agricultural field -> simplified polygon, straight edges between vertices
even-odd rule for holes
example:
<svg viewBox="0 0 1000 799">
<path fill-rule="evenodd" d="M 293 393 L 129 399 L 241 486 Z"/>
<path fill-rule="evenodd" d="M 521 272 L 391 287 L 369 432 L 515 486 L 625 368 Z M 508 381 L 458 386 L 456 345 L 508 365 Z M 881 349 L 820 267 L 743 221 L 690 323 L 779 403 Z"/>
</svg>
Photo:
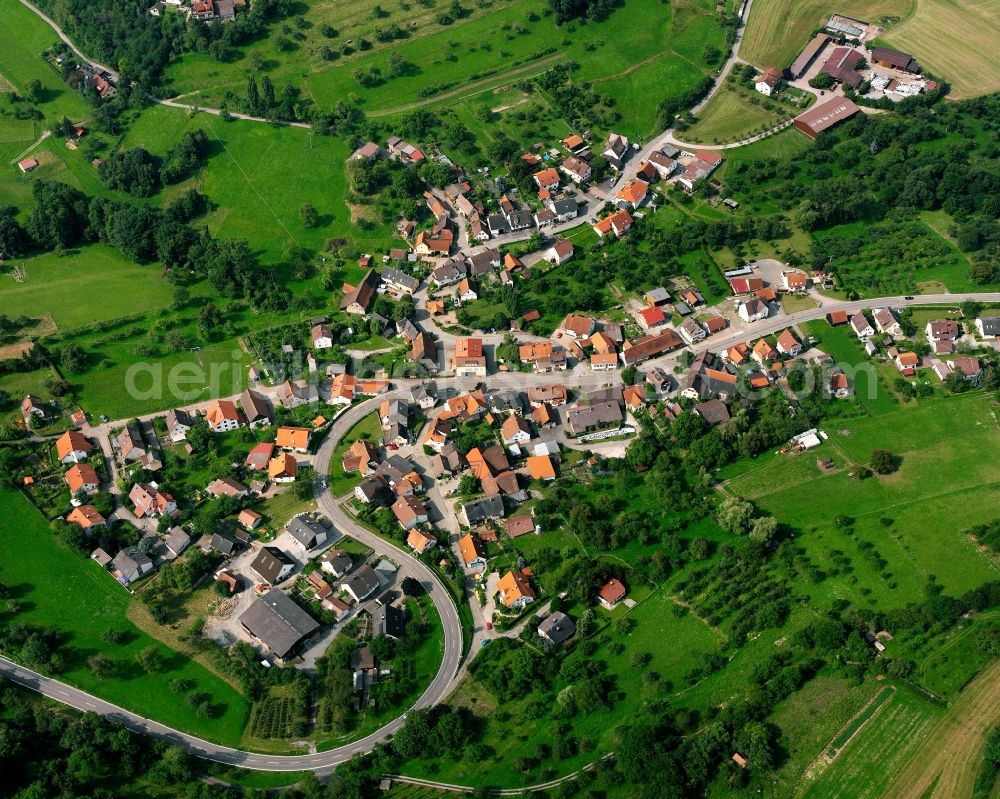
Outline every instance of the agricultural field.
<svg viewBox="0 0 1000 799">
<path fill-rule="evenodd" d="M 995 578 L 997 563 L 968 540 L 964 530 L 995 517 L 996 507 L 990 500 L 1000 479 L 1000 468 L 990 459 L 968 459 L 968 452 L 988 452 L 1000 444 L 996 402 L 990 397 L 978 394 L 931 400 L 892 414 L 831 421 L 827 427 L 830 438 L 819 449 L 793 458 L 773 456 L 778 463 L 765 463 L 725 483 L 725 491 L 747 497 L 801 533 L 797 539 L 807 556 L 827 577 L 818 584 L 802 578 L 796 588 L 824 608 L 837 598 L 846 598 L 864 606 L 887 608 L 902 607 L 921 591 L 930 575 L 952 596 Z M 888 449 L 902 458 L 901 468 L 892 475 L 860 481 L 851 479 L 843 467 L 847 462 L 866 463 L 875 447 Z M 845 512 L 843 497 L 850 495 L 851 525 L 837 528 L 833 518 Z M 834 472 L 823 475 L 814 463 L 818 457 L 834 459 Z M 905 649 L 907 645 L 900 642 L 891 647 Z"/>
<path fill-rule="evenodd" d="M 142 715 L 219 743 L 233 745 L 239 742 L 250 705 L 236 690 L 193 660 L 176 653 L 135 627 L 126 617 L 132 598 L 111 576 L 94 563 L 56 541 L 42 518 L 19 493 L 4 489 L 0 499 L 0 581 L 11 588 L 20 607 L 17 620 L 27 624 L 58 629 L 64 638 L 58 650 L 66 665 L 58 678 Z M 207 718 L 195 714 L 166 684 L 172 679 L 191 680 L 196 690 L 208 696 L 215 717 Z M 147 673 L 135 663 L 136 654 L 151 645 L 157 646 L 165 664 L 161 670 Z M 112 675 L 104 680 L 94 676 L 86 661 L 98 651 L 109 655 L 115 664 Z M 111 649 L 101 639 L 102 634 L 110 629 L 125 632 L 125 640 Z M 66 613 L 67 601 L 71 601 L 74 613 Z"/>
<path fill-rule="evenodd" d="M 914 0 L 877 0 L 873 3 L 862 0 L 844 0 L 834 8 L 820 0 L 754 0 L 740 49 L 740 57 L 763 69 L 773 66 L 780 69 L 787 68 L 807 43 L 812 32 L 826 23 L 833 12 L 877 23 L 884 17 L 899 18 L 907 16 Z"/>
<path fill-rule="evenodd" d="M 882 796 L 892 777 L 908 759 L 918 743 L 931 739 L 935 721 L 942 716 L 942 708 L 910 690 L 900 688 L 861 726 L 860 730 L 832 762 L 828 764 L 820 758 L 812 774 L 808 775 L 797 795 L 805 799 L 822 799 L 849 796 L 859 799 L 871 799 Z"/>
<path fill-rule="evenodd" d="M 651 0 L 628 0 L 600 24 L 573 22 L 557 28 L 548 7 L 534 0 L 490 3 L 488 14 L 469 9 L 448 26 L 392 3 L 380 7 L 385 16 L 373 21 L 376 28 L 397 27 L 403 35 L 392 45 L 402 64 L 390 78 L 385 47 L 377 45 L 368 50 L 356 50 L 360 41 L 349 32 L 368 28 L 368 20 L 359 20 L 357 3 L 342 8 L 323 3 L 310 4 L 301 20 L 304 37 L 288 55 L 272 50 L 270 42 L 261 48 L 263 68 L 280 92 L 285 83 L 296 86 L 323 108 L 352 93 L 368 116 L 391 117 L 422 107 L 452 106 L 458 101 L 530 79 L 560 63 L 578 63 L 575 80 L 592 81 L 595 89 L 616 99 L 622 132 L 633 136 L 648 135 L 665 86 L 677 94 L 694 85 L 713 66 L 705 58 L 707 48 L 723 49 L 723 35 L 710 2 L 665 5 Z M 253 60 L 246 49 L 235 60 L 222 64 L 206 55 L 188 54 L 168 70 L 169 94 L 185 96 L 186 101 L 218 106 L 230 91 L 230 100 L 241 98 Z M 324 47 L 344 51 L 345 44 L 352 52 L 330 61 L 301 55 L 318 53 Z M 373 85 L 363 87 L 354 75 L 379 69 L 384 77 Z M 322 34 L 326 24 L 338 33 L 333 38 Z M 637 17 L 648 21 L 641 27 L 630 24 Z"/>
<path fill-rule="evenodd" d="M 883 38 L 892 47 L 912 53 L 927 70 L 949 82 L 954 98 L 981 96 L 1000 90 L 1000 7 L 995 3 L 972 0 L 915 0 L 915 10 L 906 20 L 886 33 Z"/>
<path fill-rule="evenodd" d="M 711 98 L 708 103 L 699 113 L 697 122 L 678 135 L 685 141 L 696 143 L 715 144 L 736 141 L 778 124 L 783 119 L 780 115 L 760 105 L 752 105 L 741 92 L 724 88 Z"/>
</svg>

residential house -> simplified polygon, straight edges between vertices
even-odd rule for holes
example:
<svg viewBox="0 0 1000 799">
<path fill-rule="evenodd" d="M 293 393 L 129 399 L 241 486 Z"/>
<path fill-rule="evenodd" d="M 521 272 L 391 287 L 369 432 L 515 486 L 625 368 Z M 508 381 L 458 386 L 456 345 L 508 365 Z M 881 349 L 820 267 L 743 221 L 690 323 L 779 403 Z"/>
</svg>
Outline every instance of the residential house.
<svg viewBox="0 0 1000 799">
<path fill-rule="evenodd" d="M 827 390 L 828 394 L 839 399 L 848 398 L 854 393 L 846 374 L 838 368 L 834 368 L 830 370 L 828 377 Z"/>
<path fill-rule="evenodd" d="M 954 357 L 947 362 L 949 367 L 952 371 L 960 373 L 965 380 L 976 386 L 980 385 L 982 381 L 983 371 L 982 365 L 978 359 L 974 357 L 966 357 Z"/>
<path fill-rule="evenodd" d="M 961 334 L 959 323 L 953 320 L 935 320 L 927 323 L 925 327 L 926 338 L 932 345 L 937 342 L 955 342 Z"/>
<path fill-rule="evenodd" d="M 532 435 L 531 427 L 524 418 L 515 414 L 507 417 L 501 426 L 500 432 L 501 438 L 505 446 L 519 445 L 527 443 L 531 439 Z"/>
<path fill-rule="evenodd" d="M 667 318 L 662 308 L 654 305 L 641 308 L 636 315 L 640 324 L 647 332 L 651 333 L 667 324 Z"/>
<path fill-rule="evenodd" d="M 132 487 L 129 493 L 129 499 L 134 507 L 134 513 L 138 517 L 174 516 L 178 510 L 176 502 L 170 493 L 161 492 L 155 483 L 141 483 L 137 482 Z"/>
<path fill-rule="evenodd" d="M 134 546 L 129 546 L 119 551 L 110 564 L 112 572 L 120 583 L 127 586 L 153 571 L 154 566 L 150 557 Z"/>
<path fill-rule="evenodd" d="M 536 599 L 536 595 L 530 584 L 528 578 L 520 568 L 506 572 L 498 582 L 498 589 L 501 602 L 507 609 L 521 610 Z"/>
<path fill-rule="evenodd" d="M 221 477 L 211 481 L 206 488 L 206 493 L 211 496 L 216 498 L 220 497 L 243 498 L 248 496 L 250 492 L 248 488 L 242 484 L 227 477 Z"/>
<path fill-rule="evenodd" d="M 902 325 L 895 313 L 891 308 L 875 308 L 873 311 L 873 317 L 875 325 L 879 331 L 896 339 L 904 338 L 904 333 Z"/>
<path fill-rule="evenodd" d="M 372 620 L 372 633 L 374 637 L 384 636 L 393 640 L 397 640 L 403 637 L 405 633 L 405 614 L 403 610 L 393 604 L 384 604 L 377 607 L 371 612 Z"/>
<path fill-rule="evenodd" d="M 459 298 L 462 302 L 471 302 L 478 299 L 478 294 L 471 279 L 467 278 L 464 278 L 459 282 L 457 294 Z"/>
<path fill-rule="evenodd" d="M 418 288 L 420 283 L 419 279 L 410 275 L 395 267 L 387 267 L 382 270 L 381 277 L 382 283 L 392 291 L 407 295 L 412 295 Z"/>
<path fill-rule="evenodd" d="M 629 140 L 624 136 L 612 132 L 605 143 L 602 155 L 609 166 L 619 172 L 630 155 L 630 151 Z"/>
<path fill-rule="evenodd" d="M 499 250 L 494 248 L 487 248 L 469 256 L 468 261 L 470 274 L 474 277 L 479 277 L 493 270 L 498 270 L 501 266 L 501 256 Z"/>
<path fill-rule="evenodd" d="M 602 606 L 607 610 L 613 610 L 625 597 L 627 592 L 623 583 L 617 579 L 611 577 L 599 590 L 597 596 Z"/>
<path fill-rule="evenodd" d="M 472 527 L 490 520 L 501 520 L 506 513 L 502 496 L 496 495 L 463 503 L 461 511 L 461 519 L 466 526 Z"/>
<path fill-rule="evenodd" d="M 419 149 L 398 137 L 392 135 L 387 142 L 387 148 L 391 157 L 398 159 L 407 163 L 415 163 L 424 159 L 424 154 Z"/>
<path fill-rule="evenodd" d="M 348 160 L 357 160 L 372 161 L 383 157 L 387 154 L 378 144 L 368 141 L 357 148 L 351 155 Z"/>
<path fill-rule="evenodd" d="M 809 282 L 808 274 L 799 270 L 786 270 L 782 272 L 782 283 L 784 291 L 794 293 L 802 293 L 807 291 Z"/>
<path fill-rule="evenodd" d="M 755 88 L 757 92 L 769 97 L 773 95 L 780 83 L 782 78 L 781 71 L 771 66 L 755 79 Z"/>
<path fill-rule="evenodd" d="M 653 167 L 661 180 L 666 180 L 677 171 L 680 167 L 679 163 L 662 152 L 653 152 L 648 158 L 649 165 Z"/>
<path fill-rule="evenodd" d="M 307 428 L 299 427 L 282 426 L 277 429 L 276 434 L 276 446 L 282 449 L 302 453 L 308 453 L 310 436 L 311 431 Z"/>
<path fill-rule="evenodd" d="M 466 274 L 466 269 L 464 261 L 453 259 L 448 259 L 435 268 L 431 273 L 430 278 L 435 285 L 440 288 L 458 283 Z"/>
<path fill-rule="evenodd" d="M 470 532 L 458 540 L 459 549 L 465 568 L 472 570 L 477 570 L 485 568 L 487 562 L 485 549 L 479 537 Z"/>
<path fill-rule="evenodd" d="M 168 411 L 165 421 L 169 437 L 173 443 L 178 443 L 185 440 L 187 433 L 196 423 L 196 418 L 191 414 L 186 411 L 179 409 Z"/>
<path fill-rule="evenodd" d="M 56 441 L 57 456 L 62 464 L 79 463 L 85 460 L 94 449 L 94 445 L 82 434 L 76 431 L 70 430 L 61 435 Z"/>
<path fill-rule="evenodd" d="M 559 265 L 564 263 L 572 258 L 574 253 L 574 249 L 572 241 L 568 239 L 557 239 L 554 244 L 545 251 L 543 255 L 543 259 L 548 262 L 555 265 Z"/>
<path fill-rule="evenodd" d="M 977 333 L 982 339 L 996 339 L 1000 334 L 1000 317 L 980 317 L 975 320 L 975 325 Z"/>
<path fill-rule="evenodd" d="M 357 602 L 362 602 L 373 594 L 379 587 L 379 579 L 373 568 L 367 565 L 363 565 L 341 583 L 341 589 L 350 595 Z"/>
<path fill-rule="evenodd" d="M 537 634 L 553 646 L 559 646 L 574 635 L 576 630 L 574 623 L 566 614 L 559 611 L 552 613 L 541 622 L 536 630 Z"/>
<path fill-rule="evenodd" d="M 443 228 L 436 234 L 426 231 L 421 231 L 417 234 L 414 244 L 413 250 L 416 255 L 425 256 L 447 256 L 450 252 L 455 236 L 449 228 Z"/>
<path fill-rule="evenodd" d="M 612 235 L 616 238 L 621 238 L 630 228 L 632 224 L 632 218 L 628 211 L 621 207 L 617 211 L 591 225 L 600 239 Z"/>
<path fill-rule="evenodd" d="M 549 199 L 546 203 L 546 208 L 552 212 L 555 221 L 560 222 L 568 221 L 577 218 L 579 211 L 577 199 L 567 198 L 562 199 Z"/>
<path fill-rule="evenodd" d="M 283 407 L 290 410 L 301 406 L 318 402 L 319 398 L 317 386 L 303 382 L 288 380 L 278 386 L 276 392 L 277 399 Z"/>
<path fill-rule="evenodd" d="M 318 324 L 311 328 L 310 335 L 313 349 L 325 349 L 332 348 L 333 344 L 333 328 L 327 324 Z"/>
<path fill-rule="evenodd" d="M 530 386 L 527 390 L 528 401 L 531 406 L 536 408 L 544 404 L 548 404 L 552 406 L 558 406 L 563 405 L 567 402 L 568 396 L 566 385 L 553 383 L 536 386 Z"/>
<path fill-rule="evenodd" d="M 423 554 L 437 547 L 438 543 L 437 539 L 428 533 L 417 529 L 411 529 L 407 537 L 407 545 L 417 554 Z M 411 512 L 416 513 L 421 512 L 425 509 L 421 506 Z M 405 529 L 409 529 L 401 518 L 400 523 Z"/>
<path fill-rule="evenodd" d="M 565 159 L 559 168 L 573 183 L 578 184 L 584 183 L 590 180 L 592 174 L 592 170 L 589 164 L 585 161 L 574 156 L 570 156 Z"/>
<path fill-rule="evenodd" d="M 72 509 L 66 517 L 66 522 L 78 525 L 84 530 L 88 530 L 92 527 L 102 525 L 106 523 L 106 519 L 97 510 L 92 504 L 82 504 Z"/>
<path fill-rule="evenodd" d="M 253 602 L 250 606 L 239 618 L 241 626 L 253 637 L 258 640 L 280 660 L 289 656 L 302 640 L 312 635 L 320 626 L 312 617 L 290 597 L 281 590 L 272 589 Z"/>
<path fill-rule="evenodd" d="M 560 177 L 557 169 L 550 167 L 534 173 L 533 180 L 538 188 L 552 192 L 558 190 L 560 183 Z"/>
<path fill-rule="evenodd" d="M 242 526 L 245 530 L 252 530 L 259 526 L 263 520 L 263 516 L 255 511 L 248 509 L 242 509 L 237 517 L 237 523 Z"/>
<path fill-rule="evenodd" d="M 559 331 L 568 336 L 579 339 L 590 336 L 594 331 L 596 327 L 596 323 L 593 318 L 574 314 L 570 314 L 564 318 L 559 327 Z"/>
<path fill-rule="evenodd" d="M 730 414 L 725 402 L 720 399 L 712 399 L 695 405 L 692 409 L 693 413 L 701 418 L 711 427 L 724 423 L 730 419 Z"/>
<path fill-rule="evenodd" d="M 592 371 L 612 371 L 618 368 L 619 360 L 617 352 L 611 352 L 609 353 L 596 353 L 591 356 L 589 363 Z"/>
<path fill-rule="evenodd" d="M 911 376 L 915 374 L 915 370 L 920 366 L 921 362 L 920 356 L 914 352 L 899 352 L 895 358 L 895 364 L 898 371 L 905 376 Z"/>
<path fill-rule="evenodd" d="M 706 329 L 694 319 L 689 317 L 678 327 L 678 331 L 681 337 L 687 344 L 692 345 L 698 341 L 704 340 L 707 336 Z"/>
<path fill-rule="evenodd" d="M 179 556 L 190 544 L 190 537 L 183 529 L 178 526 L 174 526 L 169 531 L 164 540 L 164 543 L 169 553 L 175 558 Z"/>
<path fill-rule="evenodd" d="M 765 338 L 761 338 L 755 344 L 752 350 L 751 356 L 753 360 L 762 365 L 770 361 L 776 360 L 777 356 L 777 352 Z"/>
<path fill-rule="evenodd" d="M 366 314 L 376 294 L 380 276 L 370 268 L 365 274 L 357 287 L 344 285 L 344 295 L 340 304 L 341 310 L 354 315 L 362 315 Z"/>
<path fill-rule="evenodd" d="M 248 567 L 264 584 L 273 585 L 278 584 L 288 577 L 297 565 L 283 550 L 273 546 L 263 546 Z"/>
<path fill-rule="evenodd" d="M 146 445 L 137 427 L 128 423 L 119 434 L 116 440 L 117 445 L 120 456 L 125 461 L 135 461 L 140 460 L 147 455 Z"/>
<path fill-rule="evenodd" d="M 753 294 L 766 286 L 763 279 L 754 277 L 736 277 L 729 280 L 731 288 L 734 295 Z"/>
<path fill-rule="evenodd" d="M 687 192 L 692 192 L 699 181 L 708 177 L 723 161 L 722 156 L 715 152 L 698 151 L 695 160 L 683 166 L 683 171 L 677 181 Z"/>
<path fill-rule="evenodd" d="M 398 399 L 384 400 L 380 405 L 379 415 L 384 433 L 383 440 L 386 444 L 399 446 L 409 443 L 410 437 L 408 428 L 409 422 L 409 406 L 404 400 Z"/>
<path fill-rule="evenodd" d="M 828 313 L 826 317 L 828 324 L 833 327 L 849 323 L 849 315 L 847 311 L 839 310 Z"/>
<path fill-rule="evenodd" d="M 216 400 L 206 409 L 206 418 L 210 430 L 217 433 L 228 432 L 238 429 L 241 425 L 241 418 L 235 404 L 229 400 Z"/>
<path fill-rule="evenodd" d="M 453 363 L 453 369 L 456 377 L 485 377 L 487 373 L 487 361 L 483 351 L 482 338 L 461 338 L 456 340 L 456 348 Z"/>
<path fill-rule="evenodd" d="M 626 207 L 634 210 L 639 208 L 646 200 L 648 193 L 648 183 L 638 179 L 634 179 L 627 182 L 617 193 L 615 199 L 615 204 L 621 207 Z"/>
<path fill-rule="evenodd" d="M 325 544 L 330 536 L 329 530 L 320 518 L 313 514 L 299 514 L 291 519 L 286 525 L 286 529 L 293 539 L 306 550 L 310 550 Z"/>
<path fill-rule="evenodd" d="M 745 322 L 750 323 L 758 321 L 767 318 L 769 314 L 769 309 L 766 303 L 756 298 L 741 302 L 738 306 L 738 314 Z"/>
<path fill-rule="evenodd" d="M 875 334 L 875 330 L 862 311 L 860 311 L 852 316 L 849 321 L 850 326 L 860 340 L 865 341 L 870 337 Z"/>
<path fill-rule="evenodd" d="M 276 483 L 291 483 L 295 481 L 297 477 L 297 460 L 292 454 L 282 451 L 275 456 L 269 463 L 268 468 L 268 476 L 270 480 Z"/>
<path fill-rule="evenodd" d="M 790 357 L 795 357 L 802 351 L 802 345 L 795 336 L 790 328 L 786 328 L 777 336 L 776 343 L 777 350 L 781 353 Z"/>
<path fill-rule="evenodd" d="M 325 551 L 319 558 L 318 562 L 322 571 L 329 574 L 338 579 L 350 572 L 353 567 L 353 561 L 349 553 L 343 550 L 335 549 Z"/>
<path fill-rule="evenodd" d="M 239 543 L 235 539 L 225 534 L 216 532 L 212 535 L 209 546 L 210 551 L 214 550 L 229 558 L 239 549 Z"/>
</svg>

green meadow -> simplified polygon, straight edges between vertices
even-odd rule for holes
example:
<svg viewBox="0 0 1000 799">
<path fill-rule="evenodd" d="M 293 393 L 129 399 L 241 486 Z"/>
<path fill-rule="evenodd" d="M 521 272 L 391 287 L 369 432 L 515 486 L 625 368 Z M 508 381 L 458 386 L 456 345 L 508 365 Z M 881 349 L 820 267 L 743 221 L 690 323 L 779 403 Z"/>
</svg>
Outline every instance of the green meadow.
<svg viewBox="0 0 1000 799">
<path fill-rule="evenodd" d="M 63 637 L 58 650 L 65 662 L 65 671 L 55 676 L 59 679 L 147 717 L 218 743 L 234 746 L 240 740 L 248 707 L 247 701 L 228 684 L 192 660 L 155 641 L 132 624 L 125 615 L 133 598 L 105 570 L 55 539 L 41 515 L 18 493 L 7 490 L 0 492 L 0 581 L 9 587 L 19 606 L 16 620 L 33 626 L 57 629 Z M 197 691 L 208 694 L 215 716 L 209 719 L 196 714 L 167 685 L 171 679 L 191 680 Z M 153 644 L 159 649 L 165 664 L 162 669 L 148 674 L 135 661 L 136 654 Z M 96 652 L 108 655 L 115 664 L 114 674 L 106 679 L 95 678 L 86 662 Z M 125 632 L 126 639 L 110 648 L 100 637 L 108 629 Z"/>
</svg>

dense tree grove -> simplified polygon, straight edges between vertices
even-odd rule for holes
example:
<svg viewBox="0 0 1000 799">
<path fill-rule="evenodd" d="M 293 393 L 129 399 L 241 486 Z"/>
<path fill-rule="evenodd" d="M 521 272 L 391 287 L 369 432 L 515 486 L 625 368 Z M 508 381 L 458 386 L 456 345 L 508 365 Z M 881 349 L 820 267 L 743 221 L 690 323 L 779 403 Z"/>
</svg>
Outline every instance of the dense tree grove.
<svg viewBox="0 0 1000 799">
<path fill-rule="evenodd" d="M 25 229 L 37 249 L 63 249 L 97 240 L 115 247 L 128 259 L 141 263 L 161 261 L 166 269 L 168 278 L 181 284 L 205 277 L 216 292 L 226 297 L 244 299 L 259 308 L 280 309 L 287 305 L 287 295 L 273 280 L 270 272 L 261 268 L 243 239 L 216 240 L 204 229 L 198 230 L 183 223 L 172 214 L 145 205 L 103 197 L 89 198 L 77 189 L 60 182 L 37 181 L 32 184 L 34 204 Z M 176 201 L 192 213 L 205 206 L 203 198 L 196 193 L 188 193 Z"/>
</svg>

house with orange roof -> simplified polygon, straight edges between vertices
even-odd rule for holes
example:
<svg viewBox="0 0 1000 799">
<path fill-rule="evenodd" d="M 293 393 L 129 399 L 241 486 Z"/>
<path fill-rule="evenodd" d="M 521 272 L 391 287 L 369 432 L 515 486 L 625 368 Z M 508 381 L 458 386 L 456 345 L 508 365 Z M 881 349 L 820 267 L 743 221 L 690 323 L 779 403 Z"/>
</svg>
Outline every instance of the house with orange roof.
<svg viewBox="0 0 1000 799">
<path fill-rule="evenodd" d="M 577 338 L 589 337 L 596 327 L 596 323 L 593 318 L 585 316 L 573 314 L 569 314 L 564 319 L 559 326 L 559 330 L 565 334 Z"/>
<path fill-rule="evenodd" d="M 602 332 L 598 331 L 590 337 L 590 344 L 596 354 L 603 354 L 616 353 L 617 349 L 614 341 Z"/>
<path fill-rule="evenodd" d="M 557 169 L 550 167 L 534 173 L 533 180 L 540 190 L 554 191 L 558 189 L 560 184 L 560 177 Z"/>
<path fill-rule="evenodd" d="M 916 368 L 920 366 L 921 360 L 919 355 L 914 352 L 900 352 L 895 359 L 895 364 L 899 372 L 905 376 L 911 376 L 915 374 Z"/>
<path fill-rule="evenodd" d="M 297 461 L 293 455 L 287 452 L 283 451 L 274 456 L 268 466 L 268 475 L 271 480 L 276 483 L 290 483 L 295 481 L 297 476 Z"/>
<path fill-rule="evenodd" d="M 430 316 L 437 316 L 445 313 L 446 307 L 444 300 L 434 299 L 427 299 L 425 306 L 427 311 Z"/>
<path fill-rule="evenodd" d="M 72 495 L 82 492 L 88 494 L 94 493 L 98 490 L 100 481 L 96 471 L 93 467 L 86 463 L 78 463 L 69 468 L 65 474 L 64 479 L 68 485 Z"/>
<path fill-rule="evenodd" d="M 804 271 L 794 270 L 786 270 L 781 273 L 783 288 L 786 292 L 790 292 L 799 293 L 804 292 L 808 289 L 809 277 Z"/>
<path fill-rule="evenodd" d="M 474 570 L 485 568 L 487 562 L 485 549 L 479 537 L 470 533 L 459 539 L 458 544 L 461 556 L 464 564 L 467 569 Z"/>
<path fill-rule="evenodd" d="M 542 428 L 548 428 L 554 426 L 557 422 L 553 409 L 547 402 L 543 402 L 532 409 L 532 415 L 537 427 Z"/>
<path fill-rule="evenodd" d="M 531 439 L 532 433 L 530 426 L 524 418 L 515 414 L 507 417 L 501 426 L 500 432 L 503 443 L 507 446 L 518 445 L 527 443 Z"/>
<path fill-rule="evenodd" d="M 529 364 L 534 364 L 542 359 L 552 358 L 553 350 L 553 344 L 548 341 L 542 341 L 538 342 L 530 342 L 519 345 L 519 355 L 521 362 Z"/>
<path fill-rule="evenodd" d="M 134 512 L 137 517 L 172 516 L 176 515 L 178 511 L 177 504 L 171 494 L 161 491 L 156 483 L 140 483 L 136 482 L 132 487 L 129 493 L 129 499 L 134 507 Z"/>
<path fill-rule="evenodd" d="M 437 545 L 436 539 L 428 534 L 413 529 L 419 524 L 424 524 L 428 522 L 428 512 L 423 502 L 413 495 L 398 496 L 391 509 L 402 529 L 411 531 L 406 543 L 420 555 Z"/>
<path fill-rule="evenodd" d="M 441 419 L 449 419 L 456 418 L 462 421 L 472 419 L 486 411 L 486 401 L 482 391 L 478 389 L 472 392 L 451 398 L 445 401 L 445 406 L 440 415 Z"/>
<path fill-rule="evenodd" d="M 105 524 L 106 520 L 97 510 L 92 504 L 84 504 L 72 509 L 70 513 L 66 516 L 66 521 L 72 524 L 75 524 L 86 530 L 92 527 Z"/>
<path fill-rule="evenodd" d="M 592 227 L 600 238 L 604 238 L 612 235 L 616 238 L 620 238 L 628 231 L 632 224 L 632 218 L 626 209 L 620 208 L 619 210 L 593 224 Z"/>
<path fill-rule="evenodd" d="M 217 433 L 233 431 L 241 427 L 241 418 L 235 403 L 229 400 L 216 400 L 206 409 L 206 419 L 209 427 L 212 431 Z"/>
<path fill-rule="evenodd" d="M 254 530 L 263 520 L 261 514 L 249 509 L 244 509 L 237 515 L 237 523 L 239 524 L 247 530 Z"/>
<path fill-rule="evenodd" d="M 365 476 L 371 474 L 375 469 L 378 463 L 377 454 L 374 448 L 369 442 L 362 439 L 355 440 L 342 457 L 342 466 L 345 473 L 358 472 Z"/>
<path fill-rule="evenodd" d="M 449 437 L 453 431 L 453 426 L 445 419 L 439 418 L 432 420 L 428 426 L 422 443 L 430 447 L 440 453 L 448 441 Z"/>
<path fill-rule="evenodd" d="M 623 399 L 628 410 L 633 412 L 646 406 L 645 391 L 643 387 L 639 385 L 630 385 L 623 388 Z"/>
<path fill-rule="evenodd" d="M 618 192 L 615 199 L 615 204 L 621 207 L 627 207 L 633 209 L 637 209 L 645 202 L 648 192 L 648 184 L 642 180 L 636 179 L 628 181 Z"/>
<path fill-rule="evenodd" d="M 743 364 L 750 355 L 750 347 L 745 343 L 738 343 L 723 351 L 721 356 L 724 362 L 739 366 Z"/>
<path fill-rule="evenodd" d="M 470 470 L 475 477 L 480 480 L 487 476 L 492 476 L 492 473 L 480 449 L 477 447 L 470 450 L 466 455 L 466 460 Z"/>
<path fill-rule="evenodd" d="M 532 479 L 545 480 L 552 480 L 557 477 L 554 466 L 550 457 L 546 455 L 532 455 L 527 460 L 527 468 Z"/>
<path fill-rule="evenodd" d="M 485 377 L 487 373 L 487 362 L 483 349 L 482 338 L 461 338 L 456 340 L 453 368 L 456 377 Z"/>
<path fill-rule="evenodd" d="M 776 359 L 777 353 L 767 340 L 762 338 L 756 342 L 753 348 L 751 358 L 761 364 Z"/>
<path fill-rule="evenodd" d="M 608 353 L 596 353 L 591 356 L 589 361 L 592 371 L 611 371 L 617 368 L 619 359 L 618 354 L 614 352 Z"/>
<path fill-rule="evenodd" d="M 510 570 L 499 579 L 497 587 L 502 604 L 509 609 L 520 610 L 536 599 L 536 595 L 531 586 L 528 578 L 521 569 Z"/>
<path fill-rule="evenodd" d="M 637 313 L 637 318 L 640 324 L 647 332 L 651 332 L 661 327 L 667 323 L 665 314 L 660 306 L 649 306 L 641 308 Z"/>
<path fill-rule="evenodd" d="M 776 345 L 779 352 L 790 357 L 795 357 L 802 351 L 802 345 L 793 333 L 790 328 L 786 328 L 777 336 Z"/>
<path fill-rule="evenodd" d="M 94 449 L 94 445 L 82 434 L 73 430 L 66 432 L 56 440 L 57 455 L 62 464 L 79 463 L 85 460 Z"/>
<path fill-rule="evenodd" d="M 278 428 L 276 435 L 276 445 L 280 448 L 297 452 L 304 453 L 308 452 L 310 433 L 310 429 L 298 427 L 283 426 Z"/>
</svg>

